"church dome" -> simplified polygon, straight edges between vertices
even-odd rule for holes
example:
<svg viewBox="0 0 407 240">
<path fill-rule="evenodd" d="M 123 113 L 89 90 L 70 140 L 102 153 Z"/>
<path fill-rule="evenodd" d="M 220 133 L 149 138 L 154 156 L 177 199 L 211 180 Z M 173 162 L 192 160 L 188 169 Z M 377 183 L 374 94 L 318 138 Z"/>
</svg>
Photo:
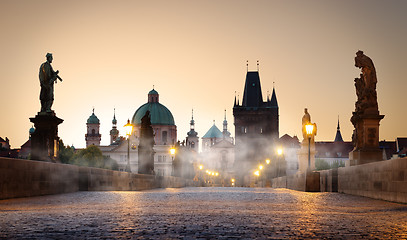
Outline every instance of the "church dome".
<svg viewBox="0 0 407 240">
<path fill-rule="evenodd" d="M 99 124 L 100 122 L 96 115 L 94 113 L 94 109 L 92 115 L 88 118 L 87 123 L 90 124 Z"/>
<path fill-rule="evenodd" d="M 151 124 L 154 125 L 175 125 L 174 119 L 172 113 L 163 105 L 158 101 L 158 92 L 154 89 L 149 92 L 148 97 L 148 103 L 144 104 L 138 108 L 134 114 L 132 119 L 132 123 L 136 125 L 141 123 L 141 119 L 145 114 L 148 111 L 146 110 L 150 111 Z"/>
<path fill-rule="evenodd" d="M 154 89 L 152 90 L 147 94 L 151 95 L 150 94 L 158 95 L 158 92 Z"/>
</svg>

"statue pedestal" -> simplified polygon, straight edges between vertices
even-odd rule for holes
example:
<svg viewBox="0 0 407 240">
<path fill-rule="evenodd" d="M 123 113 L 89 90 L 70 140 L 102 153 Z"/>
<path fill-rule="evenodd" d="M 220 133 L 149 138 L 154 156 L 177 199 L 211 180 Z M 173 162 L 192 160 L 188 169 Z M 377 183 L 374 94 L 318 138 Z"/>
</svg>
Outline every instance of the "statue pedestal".
<svg viewBox="0 0 407 240">
<path fill-rule="evenodd" d="M 376 111 L 368 114 L 358 115 L 354 112 L 352 117 L 355 127 L 356 131 L 356 135 L 353 140 L 356 145 L 353 151 L 349 153 L 349 160 L 344 164 L 347 166 L 351 166 L 369 163 L 383 160 L 383 156 L 382 152 L 379 147 L 379 124 L 380 120 L 384 118 L 384 115 L 379 115 L 379 111 Z"/>
<path fill-rule="evenodd" d="M 306 140 L 301 143 L 301 149 L 299 149 L 297 153 L 299 164 L 299 171 L 301 172 L 314 171 L 315 169 L 315 154 L 316 152 L 315 147 L 315 143 L 311 142 L 310 155 L 310 168 L 308 168 L 308 156 L 309 152 L 308 145 L 308 141 Z"/>
<path fill-rule="evenodd" d="M 54 112 L 48 113 L 43 112 L 39 112 L 34 118 L 30 118 L 30 122 L 34 123 L 35 131 L 31 137 L 31 159 L 34 160 L 57 162 L 58 160 L 59 147 L 58 126 L 60 124 L 64 121 L 57 117 Z"/>
</svg>

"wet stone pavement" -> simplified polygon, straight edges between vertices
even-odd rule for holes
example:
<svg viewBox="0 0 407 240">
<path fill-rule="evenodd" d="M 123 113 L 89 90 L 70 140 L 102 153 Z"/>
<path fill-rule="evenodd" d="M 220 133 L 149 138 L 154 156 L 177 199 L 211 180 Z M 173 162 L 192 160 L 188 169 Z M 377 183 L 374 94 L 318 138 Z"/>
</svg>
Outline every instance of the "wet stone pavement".
<svg viewBox="0 0 407 240">
<path fill-rule="evenodd" d="M 81 192 L 49 196 L 4 200 L 0 200 L 0 239 L 155 239 L 303 239 L 310 238 L 323 239 L 407 239 L 407 205 L 336 193 L 307 193 L 284 189 L 244 188 L 190 188 L 174 189 L 170 188 L 138 192 Z"/>
</svg>

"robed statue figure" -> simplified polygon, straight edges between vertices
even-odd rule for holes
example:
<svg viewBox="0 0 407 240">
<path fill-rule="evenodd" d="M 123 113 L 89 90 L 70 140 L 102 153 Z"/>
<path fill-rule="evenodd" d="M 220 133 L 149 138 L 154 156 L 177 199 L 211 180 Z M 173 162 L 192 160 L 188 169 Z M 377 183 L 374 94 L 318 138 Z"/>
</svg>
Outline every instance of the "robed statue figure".
<svg viewBox="0 0 407 240">
<path fill-rule="evenodd" d="M 48 113 L 52 112 L 51 107 L 53 103 L 54 97 L 54 84 L 57 80 L 58 78 L 61 82 L 62 80 L 58 75 L 59 71 L 54 71 L 51 65 L 52 61 L 53 61 L 53 57 L 51 53 L 47 53 L 46 56 L 47 61 L 43 63 L 40 67 L 39 72 L 39 77 L 41 89 L 40 95 L 41 107 L 41 112 L 48 112 Z"/>
</svg>

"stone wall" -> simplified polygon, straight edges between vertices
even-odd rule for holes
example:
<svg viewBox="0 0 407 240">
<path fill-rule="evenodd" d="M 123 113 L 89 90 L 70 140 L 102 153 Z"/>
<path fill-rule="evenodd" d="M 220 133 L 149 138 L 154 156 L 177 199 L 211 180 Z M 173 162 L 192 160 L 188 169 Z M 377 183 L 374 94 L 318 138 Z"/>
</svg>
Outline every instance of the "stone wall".
<svg viewBox="0 0 407 240">
<path fill-rule="evenodd" d="M 59 164 L 45 162 L 25 160 L 5 158 L 0 158 L 0 199 L 37 196 L 42 195 L 66 193 L 78 191 L 79 189 L 78 183 L 79 177 L 78 167 L 73 165 Z"/>
<path fill-rule="evenodd" d="M 402 158 L 400 159 L 394 159 L 353 166 L 346 167 L 338 169 L 338 191 L 344 193 L 391 201 L 403 203 L 407 203 L 407 158 Z"/>
<path fill-rule="evenodd" d="M 179 187 L 194 186 L 194 181 L 175 177 L 159 177 L 155 176 L 115 171 L 104 169 L 81 167 L 73 165 L 16 159 L 4 158 L 0 158 L 0 199 L 14 198 L 66 193 L 80 191 L 123 191 L 144 190 L 156 188 Z"/>
<path fill-rule="evenodd" d="M 271 187 L 276 188 L 287 188 L 299 191 L 303 191 L 314 192 L 320 191 L 320 176 L 319 172 L 308 172 L 306 173 L 298 172 L 295 174 L 271 179 Z"/>
<path fill-rule="evenodd" d="M 332 169 L 328 170 L 324 170 L 318 172 L 320 172 L 320 191 L 323 192 L 338 192 L 338 169 Z"/>
</svg>

